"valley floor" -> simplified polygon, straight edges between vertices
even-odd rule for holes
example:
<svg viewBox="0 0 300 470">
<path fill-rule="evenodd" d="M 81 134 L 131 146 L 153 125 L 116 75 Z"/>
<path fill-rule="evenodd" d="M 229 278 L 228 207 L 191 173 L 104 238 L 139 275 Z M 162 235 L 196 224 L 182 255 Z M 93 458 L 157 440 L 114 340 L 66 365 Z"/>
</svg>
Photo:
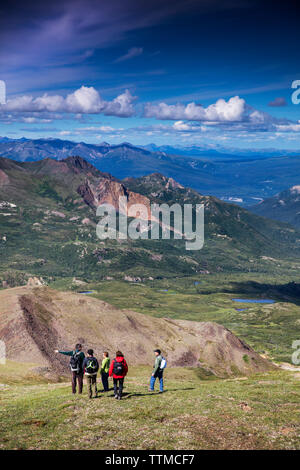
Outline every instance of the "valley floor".
<svg viewBox="0 0 300 470">
<path fill-rule="evenodd" d="M 88 401 L 86 385 L 82 396 L 71 396 L 69 383 L 42 383 L 24 370 L 23 377 L 18 373 L 16 380 L 10 370 L 12 365 L 0 366 L 1 379 L 0 392 L 0 449 L 175 449 L 300 449 L 299 389 L 300 372 L 275 371 L 271 373 L 225 380 L 213 379 L 202 380 L 197 374 L 197 369 L 185 368 L 168 368 L 165 375 L 166 392 L 162 394 L 147 392 L 150 369 L 145 367 L 131 368 L 122 402 L 114 400 L 112 392 Z"/>
</svg>

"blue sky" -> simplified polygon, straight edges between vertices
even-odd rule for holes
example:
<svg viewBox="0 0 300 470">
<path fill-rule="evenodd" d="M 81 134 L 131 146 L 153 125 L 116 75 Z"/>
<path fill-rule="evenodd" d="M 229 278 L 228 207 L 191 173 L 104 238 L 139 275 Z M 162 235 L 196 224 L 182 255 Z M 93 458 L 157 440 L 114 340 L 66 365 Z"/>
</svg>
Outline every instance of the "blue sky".
<svg viewBox="0 0 300 470">
<path fill-rule="evenodd" d="M 292 81 L 300 79 L 299 42 L 299 27 L 300 11 L 296 1 L 234 0 L 153 0 L 149 2 L 134 0 L 55 0 L 48 6 L 36 1 L 18 3 L 13 0 L 7 5 L 1 6 L 0 25 L 0 79 L 4 80 L 7 88 L 6 103 L 0 106 L 0 135 L 15 138 L 23 136 L 30 138 L 50 137 L 97 143 L 104 141 L 115 143 L 126 141 L 139 145 L 149 143 L 177 145 L 221 145 L 225 147 L 299 149 L 300 123 L 300 106 L 291 103 Z"/>
</svg>

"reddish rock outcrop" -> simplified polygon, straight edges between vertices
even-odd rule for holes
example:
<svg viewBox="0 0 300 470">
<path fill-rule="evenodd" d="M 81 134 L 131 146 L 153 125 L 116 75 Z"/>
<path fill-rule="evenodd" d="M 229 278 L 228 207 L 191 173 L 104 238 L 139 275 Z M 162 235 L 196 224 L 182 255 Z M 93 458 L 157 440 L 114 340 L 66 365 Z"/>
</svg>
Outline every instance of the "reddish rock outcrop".
<svg viewBox="0 0 300 470">
<path fill-rule="evenodd" d="M 119 209 L 119 197 L 127 197 L 127 210 L 134 204 L 142 204 L 148 208 L 148 218 L 150 218 L 150 200 L 146 197 L 137 193 L 127 190 L 125 186 L 117 181 L 115 181 L 104 178 L 95 184 L 88 180 L 86 180 L 84 184 L 80 185 L 77 190 L 84 200 L 90 207 L 95 208 L 103 204 L 111 204 L 116 210 L 120 210 L 120 212 L 124 212 L 121 206 Z"/>
</svg>

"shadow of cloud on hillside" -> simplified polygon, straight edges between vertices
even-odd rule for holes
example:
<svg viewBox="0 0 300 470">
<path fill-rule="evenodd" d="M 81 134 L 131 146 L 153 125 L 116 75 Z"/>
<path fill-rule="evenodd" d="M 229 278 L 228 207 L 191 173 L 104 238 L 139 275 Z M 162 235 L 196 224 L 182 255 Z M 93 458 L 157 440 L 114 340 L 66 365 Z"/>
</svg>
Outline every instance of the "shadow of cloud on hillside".
<svg viewBox="0 0 300 470">
<path fill-rule="evenodd" d="M 291 282 L 284 284 L 271 284 L 261 283 L 254 281 L 246 281 L 244 282 L 232 282 L 231 287 L 223 290 L 224 293 L 237 294 L 244 294 L 254 296 L 259 296 L 260 299 L 269 298 L 273 300 L 296 303 L 294 304 L 300 305 L 300 283 Z"/>
</svg>

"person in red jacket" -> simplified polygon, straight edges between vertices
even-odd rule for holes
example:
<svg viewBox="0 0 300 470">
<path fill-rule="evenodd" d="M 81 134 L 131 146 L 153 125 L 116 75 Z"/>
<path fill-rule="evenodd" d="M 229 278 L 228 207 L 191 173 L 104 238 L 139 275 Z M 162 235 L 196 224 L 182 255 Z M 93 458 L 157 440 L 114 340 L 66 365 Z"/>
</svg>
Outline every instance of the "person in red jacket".
<svg viewBox="0 0 300 470">
<path fill-rule="evenodd" d="M 113 376 L 114 392 L 114 394 L 115 398 L 121 400 L 122 396 L 123 389 L 124 379 L 127 374 L 128 370 L 128 366 L 125 359 L 123 354 L 120 350 L 116 352 L 116 357 L 112 362 L 110 366 L 109 373 L 109 377 Z"/>
</svg>

